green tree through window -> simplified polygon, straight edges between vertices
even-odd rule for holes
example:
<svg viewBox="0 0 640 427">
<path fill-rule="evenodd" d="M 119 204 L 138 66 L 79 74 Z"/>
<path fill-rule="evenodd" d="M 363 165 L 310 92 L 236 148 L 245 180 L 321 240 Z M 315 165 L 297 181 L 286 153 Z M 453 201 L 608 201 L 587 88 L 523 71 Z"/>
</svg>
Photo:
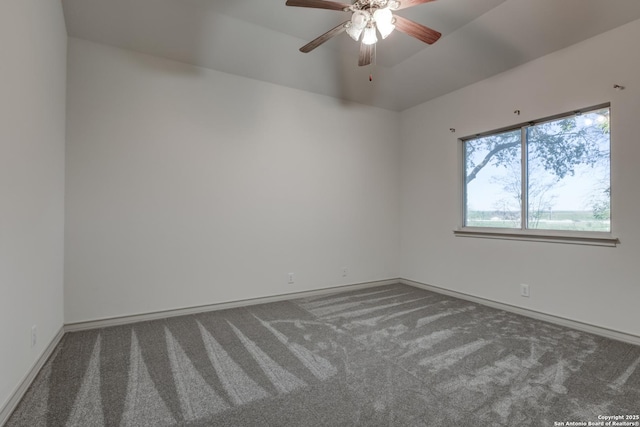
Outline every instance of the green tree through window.
<svg viewBox="0 0 640 427">
<path fill-rule="evenodd" d="M 463 140 L 465 168 L 464 193 L 464 227 L 473 227 L 610 232 L 610 111 L 609 106 L 593 110 L 529 124 L 513 129 Z"/>
</svg>

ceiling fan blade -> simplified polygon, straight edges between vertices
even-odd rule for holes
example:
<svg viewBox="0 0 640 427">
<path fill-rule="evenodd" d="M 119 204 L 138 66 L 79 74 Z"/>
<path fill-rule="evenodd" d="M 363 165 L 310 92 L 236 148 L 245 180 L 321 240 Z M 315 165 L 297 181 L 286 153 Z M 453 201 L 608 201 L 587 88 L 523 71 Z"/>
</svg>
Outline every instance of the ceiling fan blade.
<svg viewBox="0 0 640 427">
<path fill-rule="evenodd" d="M 400 0 L 400 6 L 393 10 L 399 10 L 404 9 L 422 4 L 430 2 L 436 0 Z"/>
<path fill-rule="evenodd" d="M 352 5 L 332 1 L 322 0 L 287 0 L 285 5 L 290 6 L 303 7 L 324 9 L 333 10 L 343 11 Z"/>
<path fill-rule="evenodd" d="M 311 51 L 327 41 L 331 38 L 345 31 L 346 29 L 346 24 L 350 21 L 346 21 L 318 37 L 306 45 L 299 49 L 302 53 L 307 53 Z"/>
<path fill-rule="evenodd" d="M 416 38 L 428 44 L 433 44 L 441 37 L 441 33 L 415 22 L 397 15 L 394 15 L 395 21 L 395 26 L 397 30 Z"/>
<path fill-rule="evenodd" d="M 364 43 L 361 43 L 360 48 L 358 65 L 361 66 L 365 66 L 371 64 L 373 59 L 373 51 L 374 45 L 368 45 Z"/>
</svg>

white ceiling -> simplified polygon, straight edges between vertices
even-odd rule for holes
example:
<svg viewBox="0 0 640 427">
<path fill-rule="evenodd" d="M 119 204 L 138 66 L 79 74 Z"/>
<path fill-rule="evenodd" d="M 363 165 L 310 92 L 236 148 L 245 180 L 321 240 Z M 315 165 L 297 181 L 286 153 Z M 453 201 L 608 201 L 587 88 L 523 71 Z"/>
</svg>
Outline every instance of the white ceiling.
<svg viewBox="0 0 640 427">
<path fill-rule="evenodd" d="M 377 44 L 377 65 L 368 67 L 357 67 L 358 44 L 345 34 L 341 34 L 308 54 L 299 53 L 298 48 L 349 18 L 349 14 L 343 12 L 285 6 L 285 0 L 62 0 L 69 36 L 138 51 L 225 72 L 343 99 L 400 111 L 640 18 L 640 0 L 440 0 L 403 10 L 397 13 L 443 33 L 443 37 L 431 47 L 397 31 Z M 373 72 L 373 82 L 369 82 L 369 72 Z"/>
</svg>

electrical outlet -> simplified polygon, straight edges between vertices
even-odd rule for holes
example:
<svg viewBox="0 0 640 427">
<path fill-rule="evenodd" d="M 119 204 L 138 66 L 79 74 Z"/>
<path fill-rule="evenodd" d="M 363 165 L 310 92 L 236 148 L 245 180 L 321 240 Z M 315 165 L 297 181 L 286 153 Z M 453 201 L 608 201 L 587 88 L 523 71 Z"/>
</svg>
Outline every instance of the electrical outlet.
<svg viewBox="0 0 640 427">
<path fill-rule="evenodd" d="M 342 277 L 347 277 L 348 275 L 348 269 L 347 267 L 343 267 L 342 270 Z"/>
<path fill-rule="evenodd" d="M 529 286 L 528 284 L 522 284 L 520 285 L 521 289 L 521 296 L 524 297 L 530 297 L 530 293 Z"/>
<path fill-rule="evenodd" d="M 37 326 L 35 325 L 33 325 L 31 329 L 31 346 L 32 348 L 36 346 L 37 340 Z"/>
<path fill-rule="evenodd" d="M 295 280 L 294 273 L 288 273 L 288 284 L 294 284 Z"/>
</svg>

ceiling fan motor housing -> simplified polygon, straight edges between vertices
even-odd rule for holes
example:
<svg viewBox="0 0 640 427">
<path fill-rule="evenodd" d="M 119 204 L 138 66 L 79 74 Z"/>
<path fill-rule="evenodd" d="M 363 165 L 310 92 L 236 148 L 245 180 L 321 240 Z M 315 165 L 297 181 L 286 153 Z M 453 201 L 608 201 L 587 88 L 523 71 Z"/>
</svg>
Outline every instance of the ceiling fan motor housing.
<svg viewBox="0 0 640 427">
<path fill-rule="evenodd" d="M 400 2 L 396 0 L 358 0 L 352 5 L 345 9 L 345 11 L 367 10 L 372 9 L 381 9 L 388 8 L 394 10 L 400 6 Z"/>
</svg>

